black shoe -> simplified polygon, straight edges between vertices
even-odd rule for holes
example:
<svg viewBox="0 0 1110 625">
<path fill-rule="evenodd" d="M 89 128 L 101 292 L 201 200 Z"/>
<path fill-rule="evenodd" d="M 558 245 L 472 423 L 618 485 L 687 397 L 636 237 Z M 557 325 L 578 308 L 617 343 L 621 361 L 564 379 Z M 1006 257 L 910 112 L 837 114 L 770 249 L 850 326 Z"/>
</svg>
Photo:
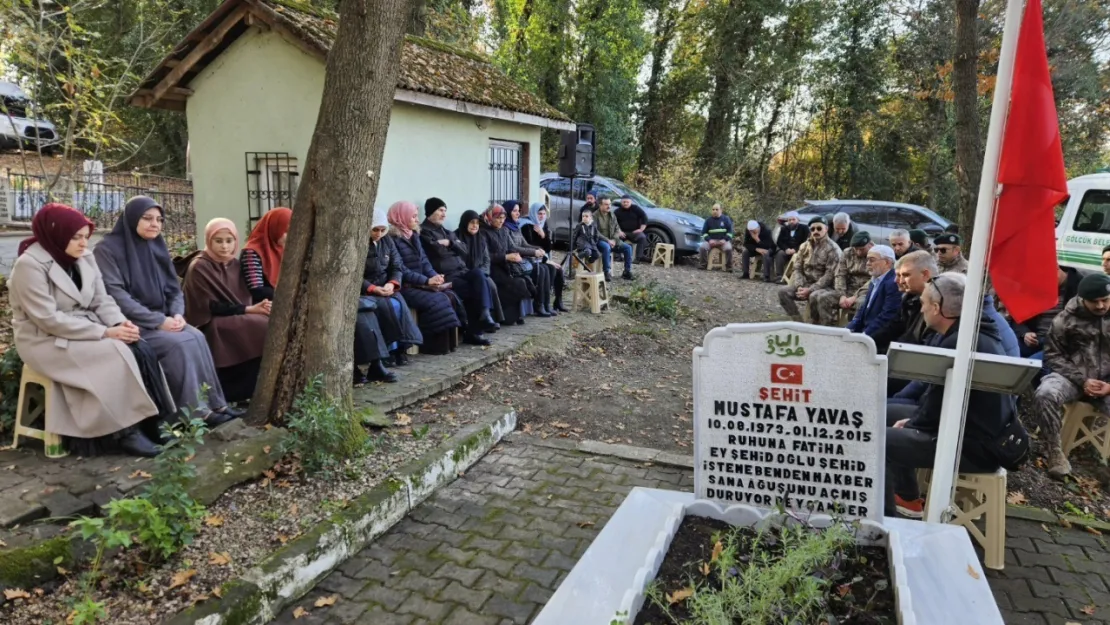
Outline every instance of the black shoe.
<svg viewBox="0 0 1110 625">
<path fill-rule="evenodd" d="M 215 411 L 217 412 L 211 412 L 204 420 L 209 429 L 213 429 L 236 418 L 228 413 Z"/>
<path fill-rule="evenodd" d="M 607 282 L 611 282 L 613 278 L 612 279 L 612 275 L 610 271 L 605 271 L 604 274 L 604 280 Z"/>
<path fill-rule="evenodd" d="M 367 376 L 360 370 L 358 366 L 353 367 L 353 386 L 357 387 L 365 385 L 368 381 Z"/>
<path fill-rule="evenodd" d="M 482 326 L 484 332 L 495 332 L 501 328 L 500 324 L 495 321 L 490 314 L 488 309 L 483 312 L 483 313 L 479 320 Z"/>
<path fill-rule="evenodd" d="M 162 451 L 137 428 L 132 428 L 129 432 L 118 439 L 117 440 L 119 447 L 126 453 L 130 455 L 144 457 L 153 457 L 158 455 Z"/>
<path fill-rule="evenodd" d="M 625 280 L 633 280 L 633 276 L 631 270 L 625 270 L 622 274 L 622 278 Z"/>
<path fill-rule="evenodd" d="M 406 366 L 409 362 L 408 356 L 406 353 L 407 346 L 391 352 L 393 357 L 392 362 L 393 366 L 398 367 Z"/>
<path fill-rule="evenodd" d="M 522 315 L 522 317 L 519 317 L 515 323 L 517 324 L 515 325 L 524 325 L 525 323 L 525 319 Z"/>
<path fill-rule="evenodd" d="M 367 375 L 365 379 L 369 381 L 378 381 L 388 383 L 396 383 L 398 379 L 397 375 L 385 368 L 381 360 L 378 360 L 371 363 L 367 370 Z"/>
<path fill-rule="evenodd" d="M 564 304 L 561 299 L 555 302 L 553 310 L 554 312 L 565 313 L 571 312 Z"/>
<path fill-rule="evenodd" d="M 233 418 L 238 418 L 242 417 L 247 414 L 247 410 L 235 408 L 230 405 L 215 411 L 216 412 L 229 415 Z"/>
<path fill-rule="evenodd" d="M 479 334 L 466 334 L 463 339 L 463 343 L 478 346 L 490 346 L 492 341 Z"/>
<path fill-rule="evenodd" d="M 551 313 L 546 312 L 542 307 L 536 307 L 534 311 L 534 316 L 544 318 L 548 318 L 552 316 Z"/>
</svg>

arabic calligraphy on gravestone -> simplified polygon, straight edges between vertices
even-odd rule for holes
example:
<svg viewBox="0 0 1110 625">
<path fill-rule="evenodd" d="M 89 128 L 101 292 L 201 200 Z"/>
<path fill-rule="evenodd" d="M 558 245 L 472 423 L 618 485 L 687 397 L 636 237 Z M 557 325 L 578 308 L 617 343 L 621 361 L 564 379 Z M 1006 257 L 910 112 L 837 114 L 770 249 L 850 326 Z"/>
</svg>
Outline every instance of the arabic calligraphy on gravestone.
<svg viewBox="0 0 1110 625">
<path fill-rule="evenodd" d="M 886 359 L 875 355 L 869 339 L 845 330 L 797 324 L 736 324 L 712 330 L 694 354 L 695 484 L 697 498 L 735 504 L 881 520 L 884 477 Z"/>
</svg>

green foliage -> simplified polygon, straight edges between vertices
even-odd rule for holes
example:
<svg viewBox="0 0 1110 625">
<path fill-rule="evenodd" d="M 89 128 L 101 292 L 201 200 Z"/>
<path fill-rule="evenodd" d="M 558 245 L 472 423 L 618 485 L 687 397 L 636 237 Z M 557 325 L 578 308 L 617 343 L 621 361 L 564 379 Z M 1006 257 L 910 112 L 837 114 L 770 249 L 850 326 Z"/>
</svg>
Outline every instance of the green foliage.
<svg viewBox="0 0 1110 625">
<path fill-rule="evenodd" d="M 657 317 L 672 320 L 677 319 L 680 309 L 678 293 L 670 287 L 653 282 L 649 282 L 645 284 L 638 284 L 632 288 L 627 304 L 629 310 L 633 315 L 647 317 Z"/>
<path fill-rule="evenodd" d="M 23 363 L 14 345 L 9 347 L 0 358 L 0 434 L 12 430 L 18 407 L 18 399 Z"/>
<path fill-rule="evenodd" d="M 340 405 L 338 401 L 325 393 L 322 377 L 316 376 L 295 400 L 291 411 L 287 416 L 287 426 L 289 433 L 283 443 L 283 453 L 296 453 L 307 473 L 333 476 L 340 472 L 346 460 L 368 453 L 373 446 L 367 433 L 361 424 L 361 416 Z"/>
<path fill-rule="evenodd" d="M 66 621 L 74 625 L 91 625 L 107 620 L 108 614 L 104 603 L 93 600 L 87 596 L 80 601 L 73 604 L 72 621 Z"/>
</svg>

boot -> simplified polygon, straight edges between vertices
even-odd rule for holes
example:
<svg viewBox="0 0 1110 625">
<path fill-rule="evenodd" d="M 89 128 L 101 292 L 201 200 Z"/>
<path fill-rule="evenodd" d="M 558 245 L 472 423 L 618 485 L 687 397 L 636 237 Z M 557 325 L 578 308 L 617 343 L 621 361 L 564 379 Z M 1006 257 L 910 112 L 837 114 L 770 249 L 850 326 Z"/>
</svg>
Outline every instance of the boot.
<svg viewBox="0 0 1110 625">
<path fill-rule="evenodd" d="M 382 360 L 373 360 L 368 367 L 366 380 L 371 381 L 378 381 L 388 383 L 394 383 L 398 381 L 397 375 L 384 367 Z"/>
<path fill-rule="evenodd" d="M 215 411 L 218 413 L 230 415 L 233 418 L 239 418 L 247 414 L 247 410 L 236 408 L 229 405 Z"/>
<path fill-rule="evenodd" d="M 490 346 L 492 342 L 481 334 L 468 332 L 464 335 L 463 342 L 470 345 L 481 346 Z"/>
<path fill-rule="evenodd" d="M 556 294 L 553 311 L 559 313 L 565 313 L 570 312 L 568 308 L 567 309 L 563 303 L 563 291 L 560 289 Z"/>
<path fill-rule="evenodd" d="M 533 301 L 533 315 L 537 317 L 547 318 L 553 316 L 545 310 L 543 303 L 542 298 L 537 296 Z"/>
<path fill-rule="evenodd" d="M 406 366 L 409 362 L 408 356 L 406 352 L 408 347 L 407 345 L 401 345 L 396 349 L 392 353 L 393 366 L 398 367 Z"/>
<path fill-rule="evenodd" d="M 207 425 L 209 429 L 213 429 L 236 418 L 232 415 L 225 412 L 213 411 L 208 414 L 204 419 L 205 424 Z"/>
<path fill-rule="evenodd" d="M 622 274 L 622 278 L 625 280 L 629 281 L 633 280 L 633 275 L 631 270 L 630 269 L 626 269 Z"/>
<path fill-rule="evenodd" d="M 1059 443 L 1057 442 L 1051 446 L 1048 457 L 1048 474 L 1052 479 L 1059 480 L 1063 480 L 1065 476 L 1069 475 L 1072 469 L 1069 461 L 1063 452 Z"/>
<path fill-rule="evenodd" d="M 357 365 L 353 369 L 353 386 L 357 387 L 365 385 L 368 381 L 367 376 L 361 371 Z"/>
<path fill-rule="evenodd" d="M 611 271 L 605 271 L 604 274 L 604 280 L 607 282 L 611 282 L 613 278 L 612 279 L 612 275 Z"/>
<path fill-rule="evenodd" d="M 153 457 L 158 455 L 162 451 L 137 428 L 131 427 L 124 435 L 117 439 L 118 444 L 123 451 L 130 455 L 145 457 Z"/>
<path fill-rule="evenodd" d="M 501 326 L 491 317 L 489 309 L 483 309 L 482 313 L 478 318 L 484 332 L 495 332 L 500 329 Z"/>
</svg>

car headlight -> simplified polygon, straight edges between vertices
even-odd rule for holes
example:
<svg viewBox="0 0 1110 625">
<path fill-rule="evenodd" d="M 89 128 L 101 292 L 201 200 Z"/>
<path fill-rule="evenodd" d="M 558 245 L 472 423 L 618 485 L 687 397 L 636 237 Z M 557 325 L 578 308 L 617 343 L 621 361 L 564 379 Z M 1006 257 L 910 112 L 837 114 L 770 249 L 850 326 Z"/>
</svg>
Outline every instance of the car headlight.
<svg viewBox="0 0 1110 625">
<path fill-rule="evenodd" d="M 686 227 L 693 228 L 700 227 L 691 220 L 685 218 L 676 218 L 676 222 L 680 225 Z"/>
</svg>

